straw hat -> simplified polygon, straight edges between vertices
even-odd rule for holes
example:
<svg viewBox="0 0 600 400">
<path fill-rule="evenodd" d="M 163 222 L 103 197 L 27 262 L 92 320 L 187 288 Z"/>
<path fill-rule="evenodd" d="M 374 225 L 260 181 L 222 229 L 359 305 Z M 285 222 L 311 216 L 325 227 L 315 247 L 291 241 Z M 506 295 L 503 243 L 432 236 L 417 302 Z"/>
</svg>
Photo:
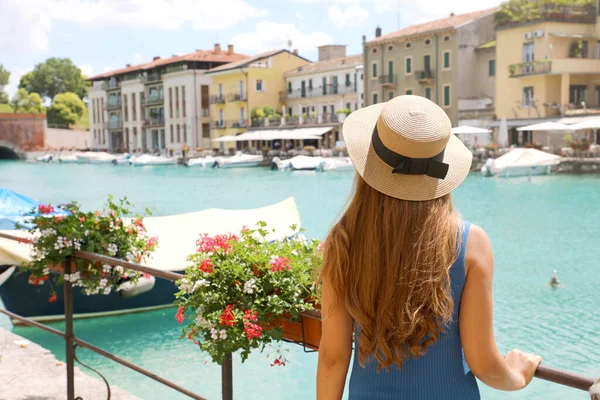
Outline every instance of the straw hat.
<svg viewBox="0 0 600 400">
<path fill-rule="evenodd" d="M 446 195 L 460 185 L 470 171 L 472 160 L 472 154 L 456 136 L 451 133 L 451 123 L 445 112 L 433 102 L 421 96 L 404 95 L 396 97 L 388 102 L 374 105 L 355 111 L 346 118 L 343 125 L 343 137 L 350 157 L 357 171 L 370 186 L 382 193 L 400 199 L 415 201 L 431 200 Z"/>
</svg>

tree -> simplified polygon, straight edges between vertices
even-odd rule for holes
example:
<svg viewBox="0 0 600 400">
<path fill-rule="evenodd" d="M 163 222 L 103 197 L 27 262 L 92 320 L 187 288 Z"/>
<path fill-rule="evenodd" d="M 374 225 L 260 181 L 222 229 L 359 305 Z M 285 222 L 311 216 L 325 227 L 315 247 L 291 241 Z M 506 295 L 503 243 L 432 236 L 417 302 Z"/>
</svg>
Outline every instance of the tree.
<svg viewBox="0 0 600 400">
<path fill-rule="evenodd" d="M 9 81 L 10 76 L 10 72 L 4 68 L 4 67 L 1 63 L 0 66 L 0 104 L 5 104 L 9 103 L 9 99 L 7 93 L 4 92 L 5 88 Z"/>
<path fill-rule="evenodd" d="M 62 125 L 70 125 L 74 124 L 81 119 L 86 109 L 85 105 L 81 99 L 79 98 L 77 94 L 70 92 L 59 94 L 54 97 L 51 107 L 48 109 L 48 122 L 53 124 Z"/>
<path fill-rule="evenodd" d="M 38 93 L 29 93 L 24 89 L 19 89 L 13 98 L 11 105 L 15 113 L 45 113 L 45 108 L 43 107 L 41 98 Z"/>
<path fill-rule="evenodd" d="M 24 75 L 20 81 L 19 88 L 23 88 L 30 92 L 37 92 L 43 97 L 54 99 L 56 95 L 68 92 L 73 92 L 82 99 L 86 96 L 89 84 L 78 67 L 74 65 L 70 59 L 50 58 L 48 60 L 35 66 L 34 70 Z"/>
</svg>

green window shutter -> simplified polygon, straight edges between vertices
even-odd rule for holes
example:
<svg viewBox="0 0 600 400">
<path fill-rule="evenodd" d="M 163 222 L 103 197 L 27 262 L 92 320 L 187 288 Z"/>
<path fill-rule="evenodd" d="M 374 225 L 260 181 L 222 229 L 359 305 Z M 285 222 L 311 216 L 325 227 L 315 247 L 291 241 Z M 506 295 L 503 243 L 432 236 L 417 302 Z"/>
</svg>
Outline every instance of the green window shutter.
<svg viewBox="0 0 600 400">
<path fill-rule="evenodd" d="M 444 68 L 450 68 L 450 54 L 449 52 L 445 52 L 444 55 Z"/>
<path fill-rule="evenodd" d="M 426 98 L 431 100 L 431 88 L 425 88 L 425 96 Z"/>
<path fill-rule="evenodd" d="M 444 86 L 444 106 L 449 106 L 450 104 L 450 87 L 448 86 Z"/>
</svg>

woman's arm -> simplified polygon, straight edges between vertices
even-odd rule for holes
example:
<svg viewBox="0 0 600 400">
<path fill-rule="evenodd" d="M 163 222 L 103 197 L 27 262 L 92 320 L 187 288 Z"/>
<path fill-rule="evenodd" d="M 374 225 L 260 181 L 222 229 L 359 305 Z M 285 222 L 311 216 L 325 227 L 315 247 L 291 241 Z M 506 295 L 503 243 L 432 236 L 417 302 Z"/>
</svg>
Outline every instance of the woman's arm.
<svg viewBox="0 0 600 400">
<path fill-rule="evenodd" d="M 342 301 L 337 301 L 333 304 L 330 288 L 327 282 L 323 280 L 322 289 L 322 334 L 319 347 L 317 378 L 317 400 L 338 400 L 342 398 L 347 373 L 351 357 L 353 320 L 347 311 Z"/>
<path fill-rule="evenodd" d="M 504 358 L 498 350 L 494 336 L 493 317 L 492 285 L 494 265 L 493 253 L 490 241 L 486 233 L 478 226 L 472 225 L 468 236 L 465 265 L 467 274 L 460 304 L 459 327 L 466 363 L 477 378 L 492 388 L 509 391 L 522 389 L 531 381 L 537 367 L 541 361 L 541 357 L 513 350 Z"/>
</svg>

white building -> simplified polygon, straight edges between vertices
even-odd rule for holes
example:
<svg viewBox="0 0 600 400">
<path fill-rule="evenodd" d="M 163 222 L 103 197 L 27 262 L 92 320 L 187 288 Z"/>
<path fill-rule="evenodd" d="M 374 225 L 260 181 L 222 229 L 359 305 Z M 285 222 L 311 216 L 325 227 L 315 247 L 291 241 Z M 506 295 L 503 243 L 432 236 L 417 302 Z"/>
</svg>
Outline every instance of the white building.
<svg viewBox="0 0 600 400">
<path fill-rule="evenodd" d="M 209 88 L 213 79 L 203 73 L 207 70 L 234 61 L 240 60 L 247 57 L 233 52 L 233 46 L 229 45 L 227 51 L 223 51 L 217 43 L 214 48 L 206 51 L 200 50 L 190 54 L 163 59 L 156 57 L 149 63 L 133 66 L 129 65 L 125 68 L 89 78 L 92 84 L 88 94 L 90 105 L 90 127 L 93 148 L 114 151 L 144 151 L 179 152 L 185 146 L 191 149 L 210 147 Z"/>
</svg>

